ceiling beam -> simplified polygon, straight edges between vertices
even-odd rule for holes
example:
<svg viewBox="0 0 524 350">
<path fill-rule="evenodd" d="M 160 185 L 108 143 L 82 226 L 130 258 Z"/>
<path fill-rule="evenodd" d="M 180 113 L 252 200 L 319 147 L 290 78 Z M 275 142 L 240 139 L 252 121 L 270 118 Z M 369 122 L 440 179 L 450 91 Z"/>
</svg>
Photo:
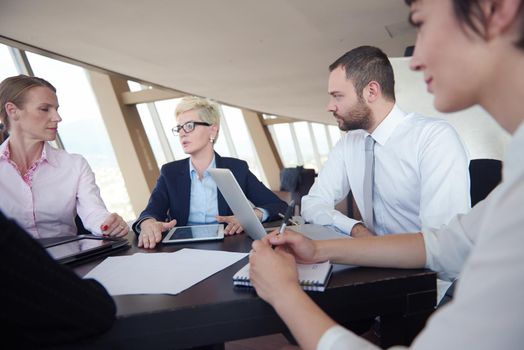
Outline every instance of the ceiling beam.
<svg viewBox="0 0 524 350">
<path fill-rule="evenodd" d="M 188 94 L 173 90 L 166 90 L 155 88 L 133 92 L 129 91 L 127 92 L 123 92 L 121 97 L 124 104 L 127 105 L 134 105 L 142 103 L 149 103 L 162 100 L 184 97 Z"/>
</svg>

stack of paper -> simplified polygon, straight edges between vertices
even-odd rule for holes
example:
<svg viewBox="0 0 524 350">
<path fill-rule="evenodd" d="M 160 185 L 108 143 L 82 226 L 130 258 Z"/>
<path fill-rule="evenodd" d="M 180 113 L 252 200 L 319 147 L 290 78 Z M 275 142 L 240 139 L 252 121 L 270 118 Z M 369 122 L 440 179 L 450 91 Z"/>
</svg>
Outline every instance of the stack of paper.
<svg viewBox="0 0 524 350">
<path fill-rule="evenodd" d="M 112 295 L 135 294 L 177 294 L 218 272 L 245 257 L 248 253 L 240 253 L 220 251 L 191 249 L 185 248 L 173 253 L 138 253 L 133 255 L 112 257 L 107 258 L 83 278 L 93 278 L 99 281 L 108 291 Z"/>
</svg>

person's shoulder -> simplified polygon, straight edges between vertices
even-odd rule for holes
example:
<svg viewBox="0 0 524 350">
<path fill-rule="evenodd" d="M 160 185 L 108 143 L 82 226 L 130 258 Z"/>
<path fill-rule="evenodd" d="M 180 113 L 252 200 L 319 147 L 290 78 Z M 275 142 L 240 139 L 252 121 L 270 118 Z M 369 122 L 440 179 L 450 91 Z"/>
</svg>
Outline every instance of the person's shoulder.
<svg viewBox="0 0 524 350">
<path fill-rule="evenodd" d="M 460 135 L 453 125 L 448 121 L 444 119 L 419 115 L 419 114 L 412 113 L 405 117 L 412 119 L 407 123 L 405 131 L 406 137 L 415 141 L 415 144 L 419 145 L 421 150 L 432 145 L 439 145 L 450 152 L 454 152 L 454 154 L 465 154 L 467 158 L 468 151 Z"/>
<path fill-rule="evenodd" d="M 62 163 L 71 164 L 88 164 L 87 160 L 83 155 L 75 153 L 70 153 L 65 150 L 56 148 L 49 144 L 46 144 L 45 150 L 46 156 L 51 163 L 56 162 L 62 164 Z"/>
<path fill-rule="evenodd" d="M 56 148 L 50 144 L 49 143 L 45 143 L 45 151 L 48 157 L 49 156 L 64 157 L 68 158 L 72 158 L 83 157 L 79 154 L 73 153 L 70 153 L 62 149 Z"/>
<path fill-rule="evenodd" d="M 182 170 L 185 168 L 187 168 L 188 164 L 189 158 L 184 158 L 184 159 L 172 161 L 172 162 L 165 163 L 161 168 L 161 173 L 177 171 Z"/>
<path fill-rule="evenodd" d="M 241 168 L 246 167 L 247 169 L 248 165 L 247 162 L 241 159 L 236 158 L 232 157 L 220 157 L 220 162 L 222 166 L 220 167 L 234 168 L 243 167 Z M 217 168 L 218 166 L 220 164 L 217 164 Z"/>
<path fill-rule="evenodd" d="M 408 113 L 405 117 L 410 127 L 429 128 L 435 128 L 439 129 L 446 128 L 453 128 L 451 124 L 447 120 L 439 118 L 426 116 L 420 114 L 414 113 Z"/>
<path fill-rule="evenodd" d="M 456 137 L 458 137 L 458 134 L 456 130 L 450 122 L 444 119 L 433 117 L 424 116 L 416 113 L 410 113 L 405 116 L 407 123 L 404 123 L 404 127 L 412 134 L 417 133 L 421 136 L 430 137 L 434 137 L 438 135 L 446 135 Z"/>
</svg>

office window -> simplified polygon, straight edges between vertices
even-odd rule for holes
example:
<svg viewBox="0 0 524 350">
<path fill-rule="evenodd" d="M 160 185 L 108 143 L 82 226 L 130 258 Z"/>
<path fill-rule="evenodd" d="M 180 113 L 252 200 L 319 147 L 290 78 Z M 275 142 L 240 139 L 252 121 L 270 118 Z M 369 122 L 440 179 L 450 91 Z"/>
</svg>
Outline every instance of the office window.
<svg viewBox="0 0 524 350">
<path fill-rule="evenodd" d="M 267 184 L 266 179 L 262 177 L 262 173 L 260 170 L 261 166 L 255 152 L 253 144 L 244 119 L 244 116 L 241 109 L 229 106 L 222 105 L 223 116 L 224 122 L 222 126 L 223 132 L 227 127 L 228 133 L 222 132 L 222 136 L 225 140 L 227 138 L 232 141 L 235 151 L 231 156 L 237 157 L 247 162 L 252 173 L 260 180 Z"/>
<path fill-rule="evenodd" d="M 144 89 L 142 85 L 141 84 L 134 81 L 128 80 L 128 85 L 129 89 L 131 92 L 135 92 L 140 91 Z"/>
<path fill-rule="evenodd" d="M 323 124 L 315 123 L 311 123 L 312 128 L 317 147 L 320 163 L 320 167 L 326 161 L 329 153 L 331 149 L 330 145 L 329 134 L 329 126 Z"/>
<path fill-rule="evenodd" d="M 71 153 L 78 153 L 85 157 L 89 163 L 96 176 L 96 181 L 101 191 L 101 195 L 109 211 L 118 213 L 126 220 L 133 220 L 136 216 L 132 209 L 126 187 L 96 101 L 95 97 L 83 68 L 27 52 L 27 56 L 35 75 L 46 79 L 56 87 L 60 107 L 59 111 L 63 120 L 59 125 L 59 134 L 66 150 Z"/>
<path fill-rule="evenodd" d="M 154 155 L 156 161 L 159 168 L 166 163 L 173 160 L 172 151 L 165 152 L 162 146 L 160 138 L 155 122 L 154 118 L 158 116 L 154 103 L 142 103 L 136 105 L 140 118 Z M 136 92 L 150 88 L 132 80 L 127 81 L 130 92 Z M 163 128 L 161 133 L 164 134 Z M 153 110 L 155 116 L 151 111 Z"/>
<path fill-rule="evenodd" d="M 19 73 L 15 64 L 9 51 L 9 47 L 0 43 L 0 81 L 2 81 L 6 78 L 11 76 L 18 75 Z"/>
<path fill-rule="evenodd" d="M 314 140 L 312 138 L 309 129 L 309 122 L 297 122 L 293 123 L 295 131 L 296 136 L 298 140 L 299 145 L 304 167 L 307 168 L 312 168 L 318 171 L 319 165 L 316 160 L 316 157 L 313 145 Z"/>
<path fill-rule="evenodd" d="M 141 121 L 143 125 L 158 166 L 159 168 L 167 162 L 166 155 L 163 151 L 160 142 L 156 129 L 154 125 L 153 118 L 148 107 L 153 106 L 154 108 L 154 104 L 137 104 L 136 107 L 139 113 Z"/>
<path fill-rule="evenodd" d="M 298 153 L 292 138 L 290 124 L 286 123 L 276 124 L 269 126 L 275 144 L 277 148 L 284 167 L 293 167 L 303 164 L 299 164 Z"/>
<path fill-rule="evenodd" d="M 176 124 L 175 115 L 175 110 L 181 99 L 177 98 L 175 99 L 171 99 L 160 101 L 155 102 L 154 105 L 158 113 L 161 122 L 163 127 L 163 131 L 169 142 L 171 149 L 176 160 L 186 158 L 187 156 L 183 151 L 179 141 L 178 137 L 174 136 L 171 130 Z"/>
<path fill-rule="evenodd" d="M 341 133 L 337 126 L 328 125 L 317 123 L 301 121 L 292 123 L 281 123 L 269 125 L 268 128 L 282 160 L 284 167 L 293 167 L 298 165 L 302 165 L 307 168 L 312 168 L 319 171 L 324 163 L 327 159 L 331 149 L 341 137 Z M 277 117 L 270 115 L 264 115 L 265 120 L 277 119 Z"/>
</svg>

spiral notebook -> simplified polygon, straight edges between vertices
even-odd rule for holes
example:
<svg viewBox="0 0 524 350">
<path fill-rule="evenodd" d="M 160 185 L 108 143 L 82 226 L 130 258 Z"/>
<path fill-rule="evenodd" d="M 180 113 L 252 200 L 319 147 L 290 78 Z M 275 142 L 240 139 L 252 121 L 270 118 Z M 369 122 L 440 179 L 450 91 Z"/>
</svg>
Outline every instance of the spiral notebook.
<svg viewBox="0 0 524 350">
<path fill-rule="evenodd" d="M 298 275 L 300 284 L 303 289 L 309 291 L 324 291 L 329 281 L 332 269 L 332 264 L 328 261 L 323 263 L 309 264 L 297 264 Z M 233 276 L 233 284 L 236 286 L 246 286 L 253 287 L 249 279 L 249 262 Z"/>
</svg>

